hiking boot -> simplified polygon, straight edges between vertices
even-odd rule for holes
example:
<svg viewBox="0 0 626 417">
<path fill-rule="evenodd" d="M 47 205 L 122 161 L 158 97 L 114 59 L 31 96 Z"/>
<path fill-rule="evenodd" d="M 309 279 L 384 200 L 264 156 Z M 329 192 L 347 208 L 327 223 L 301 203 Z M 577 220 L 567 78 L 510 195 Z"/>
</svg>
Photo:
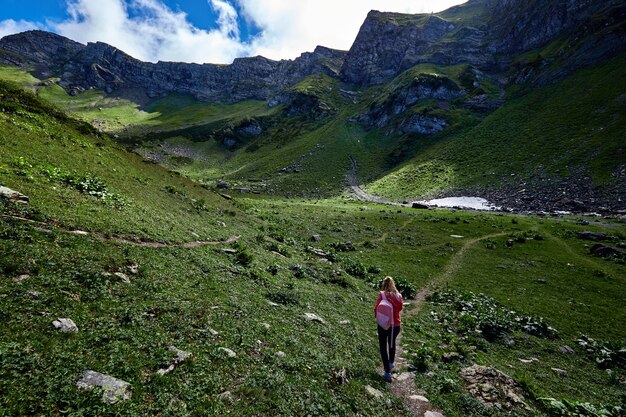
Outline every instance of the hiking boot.
<svg viewBox="0 0 626 417">
<path fill-rule="evenodd" d="M 392 377 L 391 373 L 389 373 L 385 372 L 383 376 L 384 380 L 388 382 L 392 382 Z"/>
</svg>

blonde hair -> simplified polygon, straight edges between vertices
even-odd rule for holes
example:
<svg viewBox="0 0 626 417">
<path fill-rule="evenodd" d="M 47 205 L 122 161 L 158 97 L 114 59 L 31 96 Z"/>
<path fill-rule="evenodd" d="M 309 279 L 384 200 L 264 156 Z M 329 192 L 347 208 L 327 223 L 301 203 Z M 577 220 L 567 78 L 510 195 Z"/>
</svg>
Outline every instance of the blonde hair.
<svg viewBox="0 0 626 417">
<path fill-rule="evenodd" d="M 395 285 L 395 283 L 392 277 L 390 276 L 386 276 L 388 277 L 385 277 L 382 283 L 381 290 L 387 292 L 391 293 L 395 295 L 400 295 L 400 293 L 397 289 Z"/>
</svg>

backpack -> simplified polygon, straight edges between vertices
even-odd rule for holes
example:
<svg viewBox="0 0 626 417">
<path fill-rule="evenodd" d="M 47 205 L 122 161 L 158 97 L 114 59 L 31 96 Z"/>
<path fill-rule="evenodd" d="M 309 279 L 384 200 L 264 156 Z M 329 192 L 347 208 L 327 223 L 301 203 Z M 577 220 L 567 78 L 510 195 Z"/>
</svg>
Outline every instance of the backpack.
<svg viewBox="0 0 626 417">
<path fill-rule="evenodd" d="M 393 306 L 391 302 L 387 298 L 383 290 L 381 293 L 382 299 L 376 308 L 376 320 L 379 326 L 386 330 L 392 327 L 393 321 Z"/>
</svg>

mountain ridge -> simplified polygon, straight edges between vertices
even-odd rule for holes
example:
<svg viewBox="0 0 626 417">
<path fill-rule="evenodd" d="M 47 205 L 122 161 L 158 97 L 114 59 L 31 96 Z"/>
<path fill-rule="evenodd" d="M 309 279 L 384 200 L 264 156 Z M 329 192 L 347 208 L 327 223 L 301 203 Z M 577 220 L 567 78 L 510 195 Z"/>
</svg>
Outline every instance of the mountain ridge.
<svg viewBox="0 0 626 417">
<path fill-rule="evenodd" d="M 312 52 L 306 52 L 294 60 L 274 61 L 261 56 L 237 58 L 229 65 L 181 63 L 160 61 L 156 63 L 143 62 L 106 43 L 98 42 L 84 45 L 59 35 L 43 31 L 29 31 L 4 37 L 0 42 L 0 62 L 11 65 L 24 66 L 33 65 L 43 77 L 60 76 L 59 85 L 69 90 L 76 89 L 102 88 L 109 93 L 129 86 L 145 88 L 147 97 L 155 97 L 169 93 L 180 93 L 192 95 L 197 99 L 218 102 L 235 102 L 250 99 L 264 100 L 283 89 L 292 85 L 309 75 L 316 73 L 337 74 L 345 52 L 319 46 Z"/>
<path fill-rule="evenodd" d="M 623 38 L 626 33 L 626 5 L 618 1 L 534 0 L 530 3 L 513 0 L 471 0 L 465 3 L 435 14 L 408 14 L 373 11 L 369 13 L 349 51 L 341 51 L 321 46 L 293 60 L 274 61 L 260 56 L 236 58 L 231 65 L 197 64 L 174 62 L 143 62 L 110 45 L 101 42 L 82 44 L 52 33 L 41 31 L 30 31 L 4 37 L 0 41 L 0 63 L 21 66 L 34 66 L 45 77 L 59 76 L 59 85 L 68 90 L 77 89 L 101 88 L 110 93 L 130 86 L 143 88 L 149 98 L 171 93 L 189 94 L 200 100 L 230 103 L 251 99 L 266 100 L 311 75 L 322 73 L 339 79 L 349 84 L 368 86 L 386 82 L 413 66 L 423 63 L 442 65 L 469 64 L 490 72 L 512 72 L 515 82 L 534 82 L 546 84 L 562 78 L 575 70 L 614 56 L 626 50 Z M 555 57 L 542 58 L 541 69 L 515 66 L 515 57 L 559 40 L 563 41 Z M 555 59 L 559 61 L 558 70 L 552 69 Z"/>
</svg>

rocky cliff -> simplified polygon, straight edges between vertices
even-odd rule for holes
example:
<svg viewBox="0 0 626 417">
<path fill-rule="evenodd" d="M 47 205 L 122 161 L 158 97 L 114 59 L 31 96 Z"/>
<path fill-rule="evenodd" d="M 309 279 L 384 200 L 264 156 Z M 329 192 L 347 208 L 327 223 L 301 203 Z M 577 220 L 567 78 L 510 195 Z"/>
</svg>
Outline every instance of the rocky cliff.
<svg viewBox="0 0 626 417">
<path fill-rule="evenodd" d="M 195 64 L 168 62 L 148 63 L 140 61 L 109 45 L 100 42 L 83 45 L 58 35 L 41 31 L 31 31 L 5 37 L 0 40 L 0 62 L 13 65 L 32 66 L 44 77 L 60 76 L 59 84 L 69 90 L 76 89 L 101 88 L 109 92 L 126 88 L 143 88 L 150 97 L 173 92 L 189 94 L 199 99 L 221 102 L 235 102 L 247 99 L 265 99 L 313 74 L 320 73 L 337 76 L 342 64 L 345 52 L 319 47 L 310 53 L 303 53 L 298 59 L 275 61 L 261 57 L 235 59 L 232 65 Z"/>
<path fill-rule="evenodd" d="M 507 71 L 514 57 L 522 53 L 544 47 L 558 39 L 564 41 L 564 47 L 558 52 L 562 55 L 560 76 L 579 68 L 581 61 L 586 66 L 615 55 L 626 50 L 624 39 L 626 24 L 626 3 L 618 0 L 469 0 L 468 2 L 436 14 L 408 15 L 393 13 L 370 12 L 344 62 L 341 72 L 342 78 L 348 82 L 363 85 L 379 84 L 389 80 L 405 70 L 421 63 L 433 63 L 441 65 L 468 63 L 485 70 Z"/>
<path fill-rule="evenodd" d="M 626 50 L 626 3 L 622 0 L 470 0 L 463 4 L 439 13 L 413 15 L 373 11 L 369 13 L 350 51 L 346 52 L 320 47 L 293 60 L 274 61 L 259 56 L 236 59 L 232 65 L 192 64 L 168 62 L 148 63 L 140 61 L 109 45 L 102 43 L 81 44 L 51 33 L 34 31 L 8 36 L 0 40 L 0 63 L 33 67 L 44 77 L 60 77 L 59 84 L 70 91 L 94 87 L 103 89 L 110 93 L 128 88 L 140 88 L 153 97 L 173 92 L 189 94 L 199 99 L 218 102 L 235 102 L 247 99 L 268 99 L 313 74 L 326 74 L 351 84 L 370 85 L 387 82 L 402 72 L 420 63 L 447 65 L 466 63 L 480 70 L 508 74 L 511 81 L 544 84 L 561 78 L 575 70 L 614 56 Z M 559 43 L 548 56 L 539 55 L 533 62 L 515 60 L 527 51 L 538 51 L 553 43 Z"/>
</svg>

